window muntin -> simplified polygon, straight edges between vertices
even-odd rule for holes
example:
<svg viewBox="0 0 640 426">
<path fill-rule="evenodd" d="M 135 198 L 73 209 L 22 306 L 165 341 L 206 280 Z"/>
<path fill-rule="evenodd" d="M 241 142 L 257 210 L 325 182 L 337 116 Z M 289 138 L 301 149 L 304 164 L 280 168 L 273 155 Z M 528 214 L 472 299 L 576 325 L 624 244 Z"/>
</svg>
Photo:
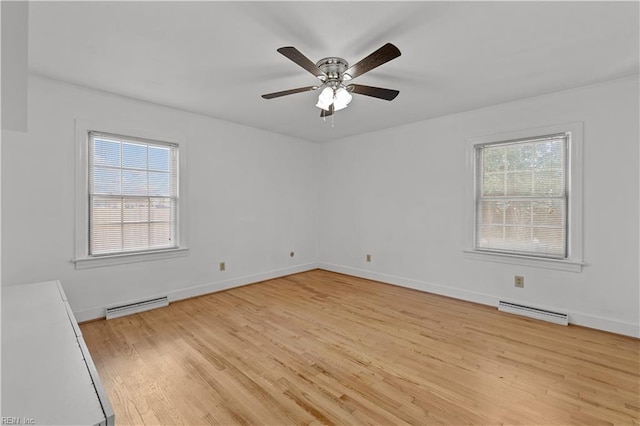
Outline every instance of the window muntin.
<svg viewBox="0 0 640 426">
<path fill-rule="evenodd" d="M 174 144 L 96 132 L 89 132 L 89 165 L 88 169 L 89 191 L 89 256 L 99 256 L 160 250 L 178 248 L 177 222 L 178 196 L 178 146 Z"/>
<path fill-rule="evenodd" d="M 476 145 L 476 197 L 475 250 L 481 251 L 560 259 L 568 258 L 568 189 L 567 181 L 569 132 L 532 138 Z"/>
</svg>

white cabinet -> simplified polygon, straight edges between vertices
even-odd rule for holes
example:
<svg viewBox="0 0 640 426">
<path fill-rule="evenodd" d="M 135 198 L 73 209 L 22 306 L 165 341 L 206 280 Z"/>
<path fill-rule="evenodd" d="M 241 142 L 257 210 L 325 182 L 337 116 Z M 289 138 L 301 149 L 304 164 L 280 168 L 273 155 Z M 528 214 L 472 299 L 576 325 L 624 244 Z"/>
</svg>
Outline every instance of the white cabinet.
<svg viewBox="0 0 640 426">
<path fill-rule="evenodd" d="M 17 424 L 76 425 L 114 425 L 114 414 L 76 321 L 66 299 L 63 289 L 58 281 L 3 287 L 1 291 L 2 308 L 1 315 L 1 369 L 2 373 L 1 414 L 3 422 Z"/>
</svg>

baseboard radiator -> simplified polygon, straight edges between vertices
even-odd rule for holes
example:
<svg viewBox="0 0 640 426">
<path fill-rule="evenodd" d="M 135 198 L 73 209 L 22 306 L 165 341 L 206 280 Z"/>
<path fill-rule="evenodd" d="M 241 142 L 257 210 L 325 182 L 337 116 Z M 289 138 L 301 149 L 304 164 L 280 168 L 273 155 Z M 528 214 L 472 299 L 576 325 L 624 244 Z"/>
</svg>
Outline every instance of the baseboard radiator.
<svg viewBox="0 0 640 426">
<path fill-rule="evenodd" d="M 165 295 L 165 297 L 156 298 L 123 305 L 111 307 L 106 309 L 106 319 L 108 320 L 153 309 L 168 306 L 168 299 Z"/>
<path fill-rule="evenodd" d="M 568 314 L 560 313 L 512 303 L 503 301 L 499 301 L 498 310 L 501 311 L 519 315 L 563 325 L 568 325 Z"/>
</svg>

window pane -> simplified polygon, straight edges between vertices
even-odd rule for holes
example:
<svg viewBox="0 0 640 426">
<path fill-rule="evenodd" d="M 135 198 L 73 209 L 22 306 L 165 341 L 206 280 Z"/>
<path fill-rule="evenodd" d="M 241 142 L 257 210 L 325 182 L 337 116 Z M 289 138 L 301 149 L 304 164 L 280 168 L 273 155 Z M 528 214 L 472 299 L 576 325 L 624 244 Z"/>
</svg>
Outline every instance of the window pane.
<svg viewBox="0 0 640 426">
<path fill-rule="evenodd" d="M 147 223 L 142 224 L 132 223 L 126 223 L 122 225 L 123 233 L 123 249 L 128 251 L 148 249 L 149 244 L 149 224 Z"/>
<path fill-rule="evenodd" d="M 93 161 L 95 165 L 116 167 L 120 167 L 120 163 L 121 147 L 119 142 L 95 138 L 93 152 Z"/>
<path fill-rule="evenodd" d="M 495 147 L 487 147 L 482 150 L 483 156 L 483 172 L 488 173 L 500 171 L 505 171 L 505 158 L 504 160 L 505 151 L 504 147 L 497 146 Z"/>
<path fill-rule="evenodd" d="M 164 222 L 168 222 L 172 221 L 172 203 L 171 199 L 152 199 L 150 207 L 150 220 L 153 222 L 161 221 Z"/>
<path fill-rule="evenodd" d="M 507 169 L 511 171 L 527 171 L 531 169 L 532 163 L 533 149 L 532 145 L 524 144 L 508 145 L 505 150 L 507 165 Z"/>
<path fill-rule="evenodd" d="M 119 223 L 122 219 L 122 202 L 120 198 L 93 197 L 91 205 L 92 223 L 97 224 L 110 224 Z"/>
<path fill-rule="evenodd" d="M 170 163 L 170 148 L 158 147 L 150 146 L 148 155 L 149 155 L 149 170 L 163 171 L 168 172 Z"/>
<path fill-rule="evenodd" d="M 533 251 L 539 254 L 547 255 L 564 256 L 566 255 L 565 251 L 566 243 L 565 237 L 566 233 L 563 229 L 557 228 L 533 228 L 533 238 L 534 244 Z"/>
<path fill-rule="evenodd" d="M 533 247 L 532 228 L 523 226 L 507 226 L 505 229 L 505 236 L 504 249 L 514 252 L 528 252 L 532 251 Z"/>
<path fill-rule="evenodd" d="M 172 240 L 172 228 L 171 223 L 150 223 L 150 238 L 149 242 L 150 246 L 155 248 L 162 247 L 173 246 L 175 245 Z"/>
<path fill-rule="evenodd" d="M 133 168 L 147 170 L 147 145 L 130 143 L 122 143 L 122 166 L 126 168 Z"/>
<path fill-rule="evenodd" d="M 122 170 L 122 194 L 131 195 L 147 195 L 147 171 L 127 170 Z"/>
<path fill-rule="evenodd" d="M 504 226 L 500 225 L 484 225 L 479 227 L 478 244 L 480 248 L 502 249 L 504 245 Z"/>
<path fill-rule="evenodd" d="M 550 226 L 554 226 L 562 229 L 565 225 L 566 215 L 566 199 L 552 199 L 554 200 L 538 201 L 533 203 L 533 225 Z"/>
<path fill-rule="evenodd" d="M 505 177 L 504 173 L 492 173 L 484 175 L 482 182 L 482 196 L 499 196 L 505 194 Z"/>
<path fill-rule="evenodd" d="M 482 201 L 481 209 L 480 224 L 503 224 L 504 222 L 505 203 L 501 201 Z"/>
<path fill-rule="evenodd" d="M 119 194 L 121 190 L 120 173 L 120 169 L 115 169 L 99 167 L 96 166 L 93 171 L 91 182 L 93 187 L 92 193 L 103 194 Z"/>
<path fill-rule="evenodd" d="M 149 204 L 148 199 L 142 199 L 136 198 L 132 199 L 126 198 L 123 201 L 123 222 L 148 222 L 149 214 Z"/>
<path fill-rule="evenodd" d="M 110 224 L 93 224 L 90 238 L 91 244 L 91 254 L 94 255 L 109 253 L 120 252 L 122 249 L 122 231 L 120 223 L 116 225 Z"/>
<path fill-rule="evenodd" d="M 540 196 L 562 196 L 565 192 L 565 188 L 564 171 L 560 169 L 543 169 L 535 172 L 533 181 L 534 189 L 533 194 Z"/>
<path fill-rule="evenodd" d="M 505 210 L 505 223 L 513 225 L 527 225 L 531 224 L 532 216 L 531 205 L 531 201 L 511 201 L 508 206 Z"/>
<path fill-rule="evenodd" d="M 170 184 L 170 177 L 169 173 L 157 172 L 149 172 L 149 195 L 160 196 L 168 196 L 172 195 Z"/>
<path fill-rule="evenodd" d="M 532 191 L 532 173 L 529 171 L 522 172 L 510 172 L 506 174 L 506 195 L 511 196 L 524 196 L 531 195 Z"/>
<path fill-rule="evenodd" d="M 556 168 L 557 169 L 564 168 L 564 139 L 557 139 L 549 141 L 540 142 L 535 145 L 535 168 L 540 169 Z"/>
</svg>

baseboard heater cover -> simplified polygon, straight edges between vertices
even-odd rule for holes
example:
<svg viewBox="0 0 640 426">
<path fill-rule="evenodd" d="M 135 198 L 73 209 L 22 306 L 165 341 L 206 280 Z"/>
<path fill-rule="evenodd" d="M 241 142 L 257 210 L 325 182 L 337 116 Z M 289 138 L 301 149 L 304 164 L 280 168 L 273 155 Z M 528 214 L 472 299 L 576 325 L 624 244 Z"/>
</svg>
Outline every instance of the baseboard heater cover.
<svg viewBox="0 0 640 426">
<path fill-rule="evenodd" d="M 568 314 L 560 313 L 512 303 L 503 301 L 499 301 L 498 310 L 501 311 L 519 315 L 567 326 L 568 324 Z"/>
<path fill-rule="evenodd" d="M 168 297 L 164 296 L 165 297 L 155 298 L 134 303 L 111 307 L 106 309 L 106 319 L 108 320 L 153 309 L 168 306 Z"/>
</svg>

